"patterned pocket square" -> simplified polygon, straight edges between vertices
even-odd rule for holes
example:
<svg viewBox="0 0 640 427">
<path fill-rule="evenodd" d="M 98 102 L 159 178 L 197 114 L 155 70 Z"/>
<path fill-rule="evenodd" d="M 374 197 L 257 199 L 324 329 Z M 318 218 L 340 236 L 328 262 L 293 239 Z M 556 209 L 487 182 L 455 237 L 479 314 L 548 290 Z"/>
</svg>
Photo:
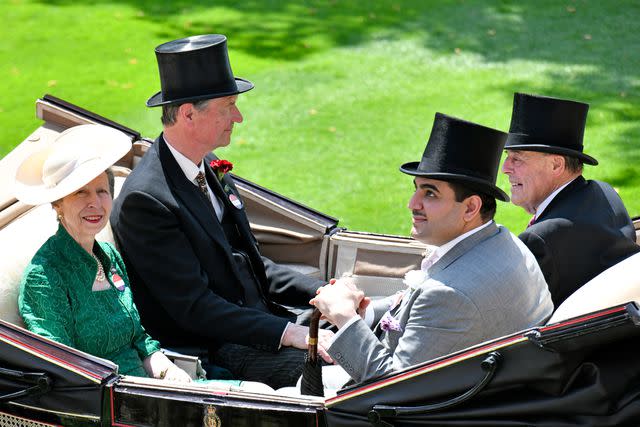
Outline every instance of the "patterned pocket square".
<svg viewBox="0 0 640 427">
<path fill-rule="evenodd" d="M 388 332 L 389 331 L 403 331 L 399 321 L 395 317 L 394 318 L 388 310 L 383 316 L 380 321 L 380 328 L 384 331 Z"/>
</svg>

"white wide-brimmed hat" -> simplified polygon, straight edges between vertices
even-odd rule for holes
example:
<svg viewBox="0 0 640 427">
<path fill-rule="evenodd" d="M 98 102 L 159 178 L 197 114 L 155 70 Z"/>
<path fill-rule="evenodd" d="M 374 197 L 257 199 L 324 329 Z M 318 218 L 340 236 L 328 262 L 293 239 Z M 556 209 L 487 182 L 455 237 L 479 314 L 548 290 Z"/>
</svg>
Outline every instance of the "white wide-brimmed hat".
<svg viewBox="0 0 640 427">
<path fill-rule="evenodd" d="M 121 131 L 106 126 L 95 124 L 87 124 L 73 127 L 64 131 L 55 139 L 51 145 L 28 156 L 18 168 L 16 174 L 14 193 L 17 199 L 27 204 L 36 205 L 59 200 L 90 182 L 124 156 L 131 148 L 131 139 Z"/>
</svg>

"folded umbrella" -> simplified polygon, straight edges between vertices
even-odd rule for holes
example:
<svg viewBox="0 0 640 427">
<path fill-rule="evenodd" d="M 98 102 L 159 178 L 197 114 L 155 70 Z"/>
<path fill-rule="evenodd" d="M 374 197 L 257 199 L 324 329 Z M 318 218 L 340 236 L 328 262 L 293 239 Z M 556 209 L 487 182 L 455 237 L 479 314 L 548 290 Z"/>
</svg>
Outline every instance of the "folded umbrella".
<svg viewBox="0 0 640 427">
<path fill-rule="evenodd" d="M 318 357 L 317 351 L 318 337 L 319 321 L 321 314 L 318 309 L 314 309 L 310 322 L 309 329 L 309 335 L 308 352 L 305 359 L 305 363 L 303 368 L 301 382 L 301 393 L 307 395 L 320 396 L 324 396 L 322 377 L 321 361 Z"/>
</svg>

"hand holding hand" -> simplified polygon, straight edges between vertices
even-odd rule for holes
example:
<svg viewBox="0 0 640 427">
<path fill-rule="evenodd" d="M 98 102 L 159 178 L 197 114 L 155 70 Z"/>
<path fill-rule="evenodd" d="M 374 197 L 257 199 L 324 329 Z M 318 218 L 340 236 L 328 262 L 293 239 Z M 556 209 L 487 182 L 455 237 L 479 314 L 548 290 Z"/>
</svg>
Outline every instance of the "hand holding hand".
<svg viewBox="0 0 640 427">
<path fill-rule="evenodd" d="M 301 349 L 307 349 L 308 345 L 307 343 L 307 339 L 309 328 L 305 326 L 289 323 L 283 335 L 281 343 L 282 346 L 288 346 Z"/>
<path fill-rule="evenodd" d="M 356 287 L 352 279 L 348 278 L 344 278 L 338 280 L 332 279 L 329 284 L 322 287 L 316 292 L 317 296 L 310 300 L 310 304 L 314 305 L 320 310 L 324 317 L 339 328 L 355 315 L 361 313 L 357 310 L 363 311 L 368 305 L 370 301 L 366 301 L 363 292 Z"/>
<path fill-rule="evenodd" d="M 334 332 L 327 330 L 319 329 L 318 334 L 318 344 L 317 349 L 319 354 L 325 362 L 332 364 L 334 363 L 333 360 L 328 353 L 327 350 L 330 346 L 333 340 Z"/>
<path fill-rule="evenodd" d="M 290 323 L 287 328 L 283 336 L 282 343 L 281 341 L 282 346 L 288 346 L 305 350 L 308 349 L 308 336 L 309 328 L 305 326 L 302 326 Z M 320 329 L 318 332 L 318 354 L 328 363 L 333 363 L 333 361 L 326 350 L 331 344 L 334 333 L 331 331 Z"/>
</svg>

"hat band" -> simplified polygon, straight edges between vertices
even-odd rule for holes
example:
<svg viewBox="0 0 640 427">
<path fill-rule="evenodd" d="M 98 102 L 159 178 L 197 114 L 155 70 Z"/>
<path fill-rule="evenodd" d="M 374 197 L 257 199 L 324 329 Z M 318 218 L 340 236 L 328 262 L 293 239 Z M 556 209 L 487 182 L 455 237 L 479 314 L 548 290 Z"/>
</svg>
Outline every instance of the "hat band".
<svg viewBox="0 0 640 427">
<path fill-rule="evenodd" d="M 439 163 L 441 162 L 432 161 L 432 159 L 423 157 L 416 169 L 416 172 L 423 173 L 432 173 L 439 174 L 439 173 L 463 176 L 466 176 L 473 179 L 478 179 L 495 184 L 495 175 L 488 170 L 484 171 L 477 169 L 470 169 L 462 167 L 457 167 L 453 165 Z"/>
<path fill-rule="evenodd" d="M 76 161 L 78 160 L 73 160 L 67 163 L 52 173 L 47 175 L 43 175 L 43 182 L 46 188 L 52 188 L 54 187 L 67 177 L 81 165 L 90 161 L 99 158 L 97 157 L 90 157 L 81 162 Z"/>
<path fill-rule="evenodd" d="M 527 134 L 515 133 L 509 133 L 506 141 L 505 148 L 514 145 L 536 145 L 554 147 L 582 152 L 584 148 L 582 144 L 575 144 L 571 145 L 553 140 L 532 136 Z"/>
<path fill-rule="evenodd" d="M 187 88 L 180 86 L 171 87 L 169 84 L 165 84 L 162 88 L 163 98 L 166 100 L 176 100 L 182 98 L 196 98 L 204 95 L 217 94 L 236 92 L 238 91 L 238 87 L 236 81 L 233 79 L 203 88 L 198 86 L 190 88 Z"/>
</svg>

